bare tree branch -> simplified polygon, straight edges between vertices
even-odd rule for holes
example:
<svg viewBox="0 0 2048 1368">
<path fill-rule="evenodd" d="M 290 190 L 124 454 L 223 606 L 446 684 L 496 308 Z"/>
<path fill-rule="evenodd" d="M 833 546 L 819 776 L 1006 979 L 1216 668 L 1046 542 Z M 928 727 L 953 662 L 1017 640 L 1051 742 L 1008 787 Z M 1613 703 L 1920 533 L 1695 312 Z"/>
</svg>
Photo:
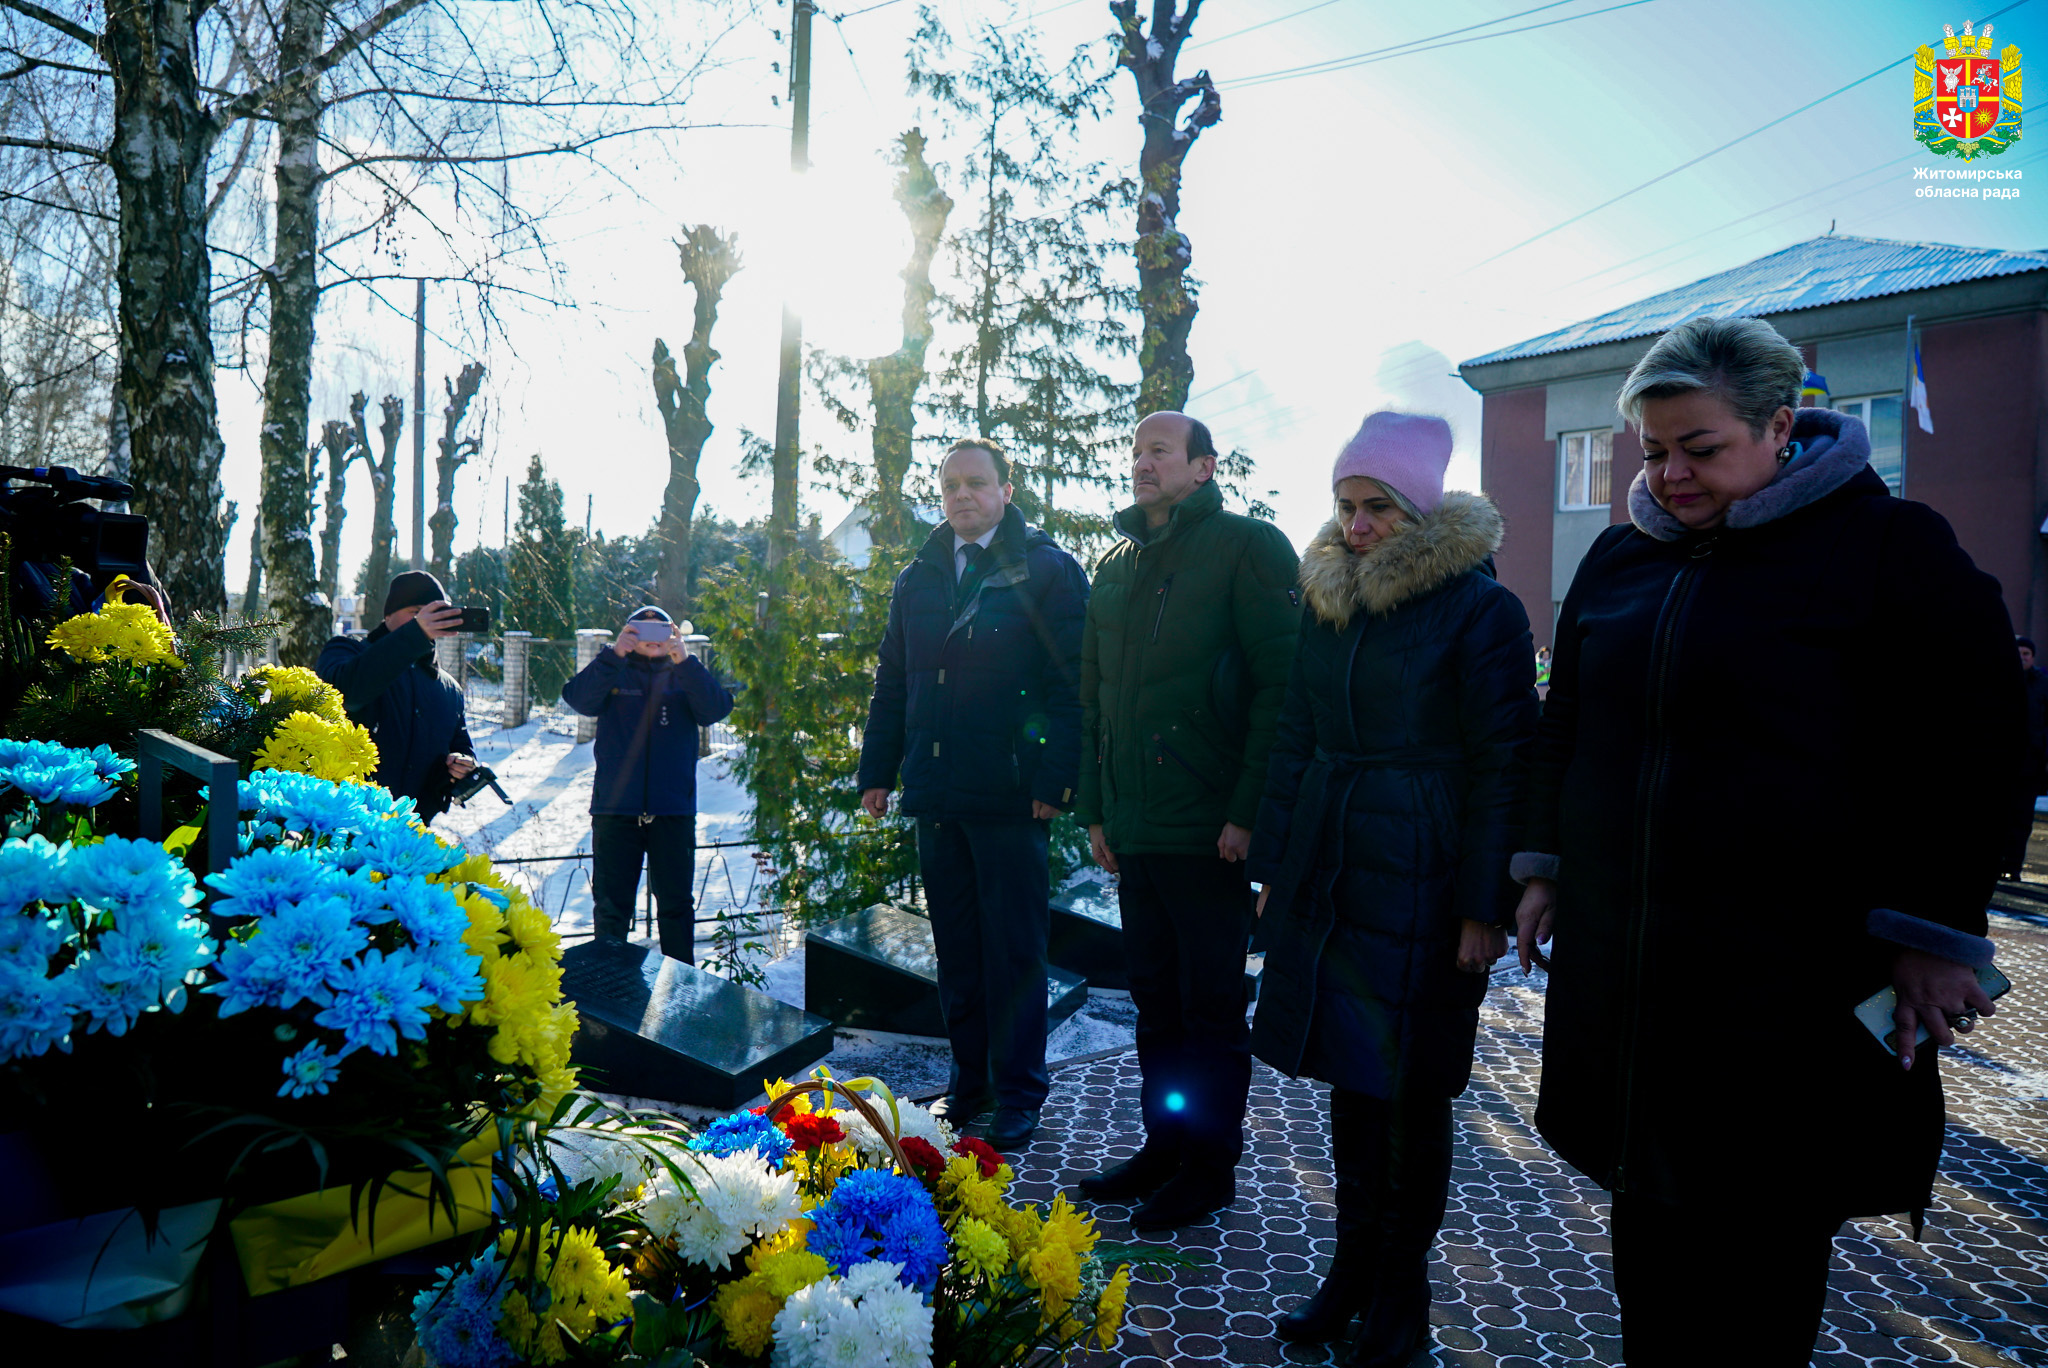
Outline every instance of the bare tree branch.
<svg viewBox="0 0 2048 1368">
<path fill-rule="evenodd" d="M 98 53 L 101 42 L 101 35 L 28 0 L 0 0 L 0 7 L 12 10 L 67 36 Z"/>
<path fill-rule="evenodd" d="M 345 171 L 374 164 L 398 162 L 411 164 L 456 166 L 505 163 L 547 156 L 577 153 L 597 144 L 623 137 L 649 133 L 691 131 L 709 127 L 729 127 L 742 125 L 710 124 L 655 124 L 608 131 L 565 143 L 494 154 L 389 153 L 354 157 L 322 172 L 321 179 L 328 180 Z"/>
<path fill-rule="evenodd" d="M 334 44 L 303 67 L 283 73 L 274 81 L 251 89 L 216 110 L 215 114 L 223 123 L 248 116 L 272 102 L 280 90 L 295 82 L 317 78 L 338 64 L 393 23 L 424 4 L 426 0 L 394 0 L 375 15 L 347 32 Z M 0 0 L 3 4 L 20 5 L 27 0 Z"/>
<path fill-rule="evenodd" d="M 0 146 L 13 147 L 50 152 L 57 152 L 80 156 L 99 162 L 106 162 L 106 154 L 103 150 L 55 139 L 37 139 L 0 135 Z"/>
</svg>

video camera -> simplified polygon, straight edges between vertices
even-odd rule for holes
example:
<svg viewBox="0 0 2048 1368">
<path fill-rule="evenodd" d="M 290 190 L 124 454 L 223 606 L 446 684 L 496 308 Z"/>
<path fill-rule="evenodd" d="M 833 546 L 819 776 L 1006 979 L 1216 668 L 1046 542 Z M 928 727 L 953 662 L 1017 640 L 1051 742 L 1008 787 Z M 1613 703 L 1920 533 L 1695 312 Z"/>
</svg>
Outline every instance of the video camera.
<svg viewBox="0 0 2048 1368">
<path fill-rule="evenodd" d="M 126 501 L 134 495 L 132 485 L 110 477 L 82 475 L 65 466 L 22 468 L 0 465 L 0 530 L 9 536 L 17 608 L 36 615 L 62 610 L 84 611 L 91 598 L 122 572 L 143 583 L 154 582 L 147 568 L 148 520 L 138 515 L 112 512 L 89 506 L 85 500 Z M 72 585 L 61 588 L 57 582 L 58 564 L 68 559 L 74 572 Z"/>
</svg>

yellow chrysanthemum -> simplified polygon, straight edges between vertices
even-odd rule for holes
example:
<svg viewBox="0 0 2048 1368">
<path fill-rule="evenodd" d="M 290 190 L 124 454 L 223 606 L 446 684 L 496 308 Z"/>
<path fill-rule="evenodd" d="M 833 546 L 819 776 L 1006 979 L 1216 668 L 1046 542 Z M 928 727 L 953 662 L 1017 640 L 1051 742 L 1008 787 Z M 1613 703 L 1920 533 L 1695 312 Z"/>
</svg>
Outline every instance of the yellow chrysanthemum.
<svg viewBox="0 0 2048 1368">
<path fill-rule="evenodd" d="M 1019 1260 L 1019 1269 L 1027 1283 L 1039 1291 L 1044 1322 L 1050 1324 L 1059 1320 L 1080 1291 L 1080 1259 L 1067 1244 L 1047 1240 Z"/>
<path fill-rule="evenodd" d="M 1110 1349 L 1116 1340 L 1124 1315 L 1130 1281 L 1130 1266 L 1126 1264 L 1119 1267 L 1099 1297 L 1096 1310 L 1095 1336 L 1100 1347 L 1104 1350 Z"/>
<path fill-rule="evenodd" d="M 255 756 L 255 769 L 270 768 L 308 774 L 331 781 L 364 782 L 374 773 L 378 763 L 378 749 L 365 728 L 344 721 L 337 724 L 310 712 L 292 712 L 272 733 Z"/>
<path fill-rule="evenodd" d="M 1055 1196 L 1052 1208 L 1046 1219 L 1042 1234 L 1042 1243 L 1059 1243 L 1069 1249 L 1078 1257 L 1085 1257 L 1093 1248 L 1099 1237 L 1095 1229 L 1093 1218 L 1083 1215 L 1074 1209 L 1064 1193 Z"/>
<path fill-rule="evenodd" d="M 309 712 L 331 723 L 340 724 L 347 722 L 342 693 L 311 670 L 292 666 L 265 666 L 252 671 L 248 678 L 250 684 L 266 693 L 270 701 L 294 704 L 296 710 Z"/>
<path fill-rule="evenodd" d="M 124 661 L 132 664 L 182 666 L 184 662 L 177 656 L 174 636 L 148 605 L 108 602 L 98 612 L 78 615 L 56 625 L 47 636 L 47 643 L 84 662 Z"/>
<path fill-rule="evenodd" d="M 970 1269 L 993 1282 L 1007 1272 L 1010 1264 L 1009 1245 L 999 1233 L 983 1221 L 970 1217 L 960 1219 L 953 1232 L 953 1245 L 956 1257 Z"/>
<path fill-rule="evenodd" d="M 1005 1238 L 1016 1258 L 1020 1260 L 1037 1249 L 1041 1241 L 1043 1223 L 1036 1211 L 1030 1208 L 1017 1208 L 999 1203 L 982 1219 Z"/>
<path fill-rule="evenodd" d="M 786 1233 L 756 1246 L 747 1256 L 749 1274 L 720 1288 L 713 1298 L 713 1309 L 726 1329 L 728 1342 L 745 1355 L 760 1356 L 771 1346 L 773 1321 L 787 1299 L 797 1291 L 827 1277 L 831 1267 L 822 1257 L 786 1243 Z"/>
</svg>

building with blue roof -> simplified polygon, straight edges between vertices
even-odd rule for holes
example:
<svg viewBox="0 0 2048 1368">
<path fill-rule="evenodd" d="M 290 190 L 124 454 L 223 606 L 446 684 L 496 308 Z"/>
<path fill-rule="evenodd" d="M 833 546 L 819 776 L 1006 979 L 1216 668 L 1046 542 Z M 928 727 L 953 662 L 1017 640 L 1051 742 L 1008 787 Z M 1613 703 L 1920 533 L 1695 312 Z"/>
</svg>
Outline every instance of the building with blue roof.
<svg viewBox="0 0 2048 1368">
<path fill-rule="evenodd" d="M 1459 374 L 1482 395 L 1481 481 L 1508 519 L 1508 539 L 1496 561 L 1502 581 L 1523 599 L 1540 644 L 1548 644 L 1555 614 L 1580 560 L 1603 527 L 1626 520 L 1626 491 L 1641 467 L 1641 450 L 1614 408 L 1625 375 L 1662 331 L 1698 316 L 1762 316 L 1803 349 L 1810 369 L 1826 379 L 1830 406 L 1857 414 L 1871 428 L 1874 464 L 1898 492 L 1943 512 L 1978 565 L 2001 580 L 2016 627 L 2036 637 L 2048 634 L 2048 565 L 2041 534 L 2048 494 L 2048 251 L 2014 251 L 1828 234 L 1561 329 L 1462 362 Z M 1921 356 L 1934 432 L 1922 431 L 1914 412 L 1908 322 Z"/>
</svg>

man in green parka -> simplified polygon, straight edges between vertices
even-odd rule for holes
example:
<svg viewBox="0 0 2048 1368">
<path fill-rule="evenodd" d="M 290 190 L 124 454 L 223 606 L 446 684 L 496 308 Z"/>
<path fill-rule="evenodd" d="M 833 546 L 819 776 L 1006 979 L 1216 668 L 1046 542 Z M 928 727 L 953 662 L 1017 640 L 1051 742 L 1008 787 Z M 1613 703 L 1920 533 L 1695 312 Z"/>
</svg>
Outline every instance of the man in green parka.
<svg viewBox="0 0 2048 1368">
<path fill-rule="evenodd" d="M 1296 556 L 1286 537 L 1269 523 L 1226 511 L 1215 480 L 1216 450 L 1206 426 L 1180 412 L 1159 412 L 1142 419 L 1134 432 L 1133 505 L 1116 516 L 1121 539 L 1098 567 L 1089 603 L 1082 652 L 1083 749 L 1077 817 L 1089 826 L 1094 858 L 1117 879 L 1130 990 L 1136 1010 L 1145 1143 L 1136 1155 L 1082 1181 L 1083 1194 L 1100 1201 L 1139 1202 L 1133 1226 L 1162 1229 L 1193 1223 L 1234 1202 L 1250 1068 L 1243 973 L 1254 909 L 1245 864 L 1300 619 Z"/>
</svg>

